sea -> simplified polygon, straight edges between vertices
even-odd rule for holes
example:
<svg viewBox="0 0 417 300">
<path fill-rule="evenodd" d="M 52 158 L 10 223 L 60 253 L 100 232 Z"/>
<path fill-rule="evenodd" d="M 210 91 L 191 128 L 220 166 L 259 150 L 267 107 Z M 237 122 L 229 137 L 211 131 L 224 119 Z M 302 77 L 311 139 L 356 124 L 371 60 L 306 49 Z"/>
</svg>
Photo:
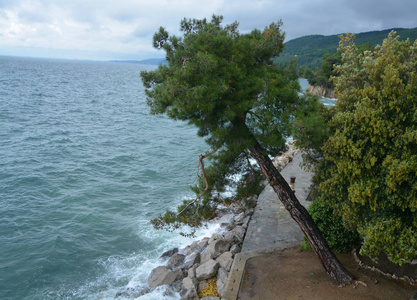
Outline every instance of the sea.
<svg viewBox="0 0 417 300">
<path fill-rule="evenodd" d="M 179 233 L 154 229 L 149 221 L 166 210 L 173 209 L 185 199 L 193 197 L 189 187 L 197 182 L 198 156 L 208 151 L 204 141 L 196 135 L 197 129 L 184 122 L 171 120 L 165 116 L 150 114 L 140 76 L 141 70 L 153 70 L 156 66 L 127 63 L 83 61 L 0 56 L 0 299 L 114 299 L 116 294 L 131 288 L 141 289 L 147 286 L 147 279 L 152 269 L 160 265 L 159 257 L 163 252 L 176 247 L 184 247 L 193 241 L 208 236 L 219 230 L 219 224 L 210 224 L 199 229 L 194 238 L 183 237 Z M 137 298 L 139 299 L 179 299 L 179 294 L 163 295 L 163 288 Z M 306 89 L 306 82 L 300 79 L 301 86 Z"/>
<path fill-rule="evenodd" d="M 168 209 L 173 209 L 184 200 L 193 196 L 188 186 L 195 184 L 198 167 L 198 156 L 207 150 L 204 141 L 196 135 L 197 129 L 185 123 L 150 114 L 140 76 L 141 70 L 153 70 L 156 66 L 125 63 L 26 58 L 0 56 L 0 299 L 114 299 L 116 294 L 130 288 L 146 287 L 150 271 L 162 263 L 157 259 L 164 251 L 189 244 L 193 241 L 174 232 L 155 230 L 149 220 Z M 158 290 L 138 299 L 178 299 L 179 295 L 165 296 Z M 219 228 L 212 224 L 199 230 L 195 239 L 210 235 Z"/>
</svg>

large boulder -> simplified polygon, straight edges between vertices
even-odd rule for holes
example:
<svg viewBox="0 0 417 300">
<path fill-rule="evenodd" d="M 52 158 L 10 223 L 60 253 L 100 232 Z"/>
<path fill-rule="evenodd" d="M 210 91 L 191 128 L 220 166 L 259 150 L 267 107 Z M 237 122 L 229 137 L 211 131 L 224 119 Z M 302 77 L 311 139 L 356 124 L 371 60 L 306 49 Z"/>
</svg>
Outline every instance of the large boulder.
<svg viewBox="0 0 417 300">
<path fill-rule="evenodd" d="M 196 270 L 196 278 L 199 280 L 203 280 L 208 279 L 212 277 L 216 274 L 219 267 L 220 266 L 219 263 L 212 259 L 210 259 L 210 260 L 206 262 L 199 266 Z"/>
<path fill-rule="evenodd" d="M 185 295 L 181 297 L 181 300 L 199 300 L 199 298 L 196 290 L 188 290 Z"/>
<path fill-rule="evenodd" d="M 200 254 L 199 252 L 195 252 L 190 255 L 186 257 L 184 265 L 184 268 L 189 269 L 195 264 L 198 263 L 200 263 Z"/>
<path fill-rule="evenodd" d="M 182 265 L 184 261 L 185 257 L 185 255 L 177 253 L 174 253 L 171 258 L 168 260 L 167 264 L 168 268 L 173 269 L 174 269 Z"/>
<path fill-rule="evenodd" d="M 190 290 L 195 289 L 193 290 L 197 290 L 198 286 L 198 280 L 196 278 L 192 277 L 185 277 L 182 282 L 185 289 Z"/>
<path fill-rule="evenodd" d="M 229 231 L 236 227 L 237 226 L 233 223 L 221 223 L 221 227 L 224 228 L 225 228 L 226 231 Z"/>
<path fill-rule="evenodd" d="M 190 277 L 194 277 L 195 279 L 196 275 L 196 270 L 199 265 L 200 264 L 196 264 L 194 265 L 190 268 L 188 270 L 188 276 Z"/>
<path fill-rule="evenodd" d="M 221 239 L 219 239 L 214 241 L 210 244 L 202 255 L 201 262 L 203 263 L 211 259 L 215 259 L 223 253 L 229 250 L 231 245 L 229 241 Z"/>
<path fill-rule="evenodd" d="M 176 274 L 171 270 L 163 266 L 160 266 L 154 269 L 153 269 L 148 279 L 148 283 L 151 290 L 152 290 L 159 286 L 173 283 L 176 279 Z"/>
<path fill-rule="evenodd" d="M 225 269 L 226 271 L 230 271 L 231 267 L 233 263 L 233 255 L 232 253 L 228 251 L 229 252 L 225 252 L 219 256 L 216 260 L 218 262 L 219 262 L 221 268 Z"/>
<path fill-rule="evenodd" d="M 217 240 L 222 239 L 222 236 L 220 234 L 216 233 L 214 233 L 210 238 L 208 242 L 209 245 L 213 243 L 213 242 Z"/>
<path fill-rule="evenodd" d="M 183 279 L 184 278 L 188 276 L 188 272 L 187 271 L 185 268 L 178 268 L 173 271 L 176 276 L 175 282 L 176 281 L 182 281 Z"/>
<path fill-rule="evenodd" d="M 244 227 L 242 226 L 236 226 L 234 229 L 224 234 L 224 239 L 229 241 L 233 243 L 232 241 L 234 241 L 237 239 L 240 241 L 238 242 L 242 242 L 246 231 Z"/>
<path fill-rule="evenodd" d="M 224 291 L 225 293 L 226 283 L 228 278 L 229 272 L 222 268 L 219 268 L 218 272 L 217 273 L 217 289 L 219 294 L 223 297 Z"/>
<path fill-rule="evenodd" d="M 170 257 L 176 253 L 178 253 L 178 248 L 174 248 L 172 249 L 167 251 L 162 254 L 159 258 L 162 259 Z"/>
<path fill-rule="evenodd" d="M 224 234 L 224 240 L 228 241 L 230 244 L 234 245 L 240 243 L 241 241 L 237 234 L 231 231 L 229 231 Z"/>
</svg>

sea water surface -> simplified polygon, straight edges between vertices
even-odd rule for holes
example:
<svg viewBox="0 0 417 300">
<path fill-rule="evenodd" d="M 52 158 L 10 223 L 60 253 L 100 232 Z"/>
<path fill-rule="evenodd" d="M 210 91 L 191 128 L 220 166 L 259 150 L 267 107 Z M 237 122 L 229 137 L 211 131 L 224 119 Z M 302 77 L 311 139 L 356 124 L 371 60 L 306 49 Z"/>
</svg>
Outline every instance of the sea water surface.
<svg viewBox="0 0 417 300">
<path fill-rule="evenodd" d="M 204 141 L 196 136 L 196 129 L 184 123 L 171 120 L 164 116 L 150 115 L 140 77 L 140 71 L 156 67 L 134 64 L 6 57 L 0 56 L 0 299 L 114 299 L 115 294 L 128 288 L 146 286 L 149 272 L 160 263 L 157 259 L 163 251 L 190 243 L 189 239 L 182 237 L 176 232 L 156 231 L 148 221 L 169 208 L 173 208 L 185 198 L 193 196 L 188 187 L 195 183 L 199 155 L 207 150 Z M 161 299 L 161 292 L 157 291 L 140 299 Z M 199 235 L 209 234 L 210 228 L 200 230 Z"/>
</svg>

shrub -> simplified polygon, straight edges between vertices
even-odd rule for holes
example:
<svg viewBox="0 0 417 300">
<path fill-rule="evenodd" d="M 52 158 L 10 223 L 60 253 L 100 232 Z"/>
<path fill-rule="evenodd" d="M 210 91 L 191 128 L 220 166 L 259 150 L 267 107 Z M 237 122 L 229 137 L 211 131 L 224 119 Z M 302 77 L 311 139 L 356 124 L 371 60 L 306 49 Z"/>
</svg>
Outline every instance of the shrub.
<svg viewBox="0 0 417 300">
<path fill-rule="evenodd" d="M 321 203 L 320 199 L 318 199 L 312 203 L 308 210 L 317 225 L 331 248 L 336 252 L 345 253 L 351 251 L 355 246 L 359 238 L 359 236 L 357 232 L 347 230 L 343 225 L 341 217 L 335 215 L 332 208 L 325 206 Z"/>
</svg>

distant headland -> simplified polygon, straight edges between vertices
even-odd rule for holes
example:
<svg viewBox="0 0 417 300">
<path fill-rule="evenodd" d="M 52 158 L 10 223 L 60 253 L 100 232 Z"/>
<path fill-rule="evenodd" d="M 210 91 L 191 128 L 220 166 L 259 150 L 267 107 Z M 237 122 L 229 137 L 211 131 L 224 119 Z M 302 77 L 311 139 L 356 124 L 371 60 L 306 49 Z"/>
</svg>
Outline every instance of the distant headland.
<svg viewBox="0 0 417 300">
<path fill-rule="evenodd" d="M 161 58 L 149 58 L 151 59 L 139 60 L 141 61 L 135 60 L 112 60 L 109 62 L 126 63 L 144 64 L 146 65 L 160 65 L 167 64 L 167 62 L 165 59 Z"/>
</svg>

